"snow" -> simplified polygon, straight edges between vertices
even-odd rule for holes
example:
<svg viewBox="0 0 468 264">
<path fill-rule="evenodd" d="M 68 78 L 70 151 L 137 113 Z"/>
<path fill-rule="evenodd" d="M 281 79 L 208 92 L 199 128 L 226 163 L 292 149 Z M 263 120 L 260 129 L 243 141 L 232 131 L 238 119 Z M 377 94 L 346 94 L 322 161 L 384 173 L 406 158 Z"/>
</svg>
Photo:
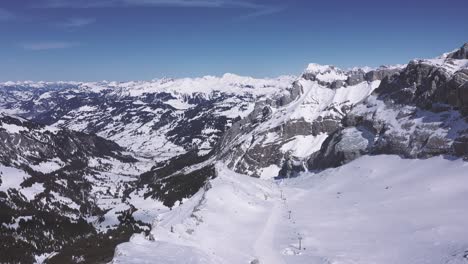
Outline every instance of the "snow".
<svg viewBox="0 0 468 264">
<path fill-rule="evenodd" d="M 336 80 L 345 80 L 349 77 L 343 71 L 338 68 L 335 67 L 330 65 L 321 65 L 314 63 L 310 63 L 306 69 L 306 73 L 311 73 L 315 75 L 315 78 L 321 81 L 328 82 L 332 82 Z"/>
<path fill-rule="evenodd" d="M 14 189 L 19 189 L 22 182 L 28 178 L 30 178 L 30 176 L 23 171 L 15 168 L 3 166 L 4 165 L 0 165 L 0 177 L 1 181 L 0 186 L 0 191 L 3 192 L 7 192 L 7 190 L 11 188 Z"/>
<path fill-rule="evenodd" d="M 41 94 L 38 99 L 37 101 L 39 101 L 51 98 L 52 97 L 52 93 L 51 92 L 47 92 L 42 94 Z"/>
<path fill-rule="evenodd" d="M 287 205 L 294 214 L 294 229 L 304 237 L 303 244 L 307 249 L 302 256 L 297 258 L 297 262 L 305 261 L 309 256 L 328 260 L 337 263 L 463 263 L 463 257 L 456 254 L 462 249 L 466 250 L 468 243 L 468 231 L 464 226 L 468 218 L 464 205 L 468 195 L 468 175 L 466 171 L 468 164 L 460 160 L 452 161 L 438 157 L 427 160 L 404 160 L 395 156 L 378 156 L 376 157 L 365 157 L 337 169 L 331 169 L 319 174 L 313 174 L 293 180 L 285 184 L 285 192 L 288 199 Z"/>
<path fill-rule="evenodd" d="M 156 131 L 153 131 L 153 122 L 143 124 L 136 129 L 132 124 L 130 128 L 123 125 L 124 129 L 120 133 L 114 134 L 114 131 L 122 127 L 111 124 L 102 131 L 97 134 L 100 136 L 115 141 L 121 146 L 129 149 L 140 154 L 157 158 L 159 160 L 164 160 L 168 158 L 186 153 L 186 151 L 183 147 L 176 145 L 169 140 L 165 135 L 170 128 L 170 125 L 165 126 Z"/>
<path fill-rule="evenodd" d="M 51 133 L 56 134 L 60 131 L 62 130 L 58 127 L 54 126 L 45 126 L 45 127 L 39 130 L 38 132 L 42 133 L 46 132 L 50 132 Z"/>
<path fill-rule="evenodd" d="M 265 144 L 268 144 L 273 143 L 277 140 L 279 139 L 279 135 L 277 133 L 273 132 L 271 132 L 267 133 L 264 137 L 264 141 L 261 143 Z"/>
<path fill-rule="evenodd" d="M 375 81 L 370 83 L 365 82 L 352 86 L 344 87 L 337 89 L 331 89 L 320 85 L 316 82 L 302 79 L 298 82 L 304 87 L 304 92 L 296 102 L 291 103 L 275 112 L 272 118 L 262 126 L 262 130 L 265 127 L 275 127 L 289 120 L 304 120 L 308 122 L 312 122 L 321 116 L 330 116 L 337 115 L 342 116 L 340 108 L 345 105 L 349 106 L 358 104 L 367 98 L 379 85 L 381 81 Z"/>
<path fill-rule="evenodd" d="M 116 259 L 111 263 L 116 264 L 125 264 L 129 263 L 148 264 L 160 263 L 169 264 L 178 264 L 182 263 L 187 264 L 198 264 L 202 263 L 207 264 L 216 264 L 216 262 L 212 261 L 210 255 L 195 248 L 181 245 L 176 245 L 162 242 L 158 243 L 158 251 L 148 251 L 148 247 L 154 246 L 154 243 L 147 240 L 141 235 L 135 235 L 131 238 L 132 248 L 120 247 L 116 250 Z M 131 258 L 126 257 L 129 253 L 133 254 Z"/>
<path fill-rule="evenodd" d="M 350 114 L 362 116 L 369 120 L 381 121 L 388 124 L 386 133 L 400 135 L 409 139 L 411 135 L 417 132 L 424 132 L 430 135 L 444 138 L 450 141 L 458 137 L 466 128 L 467 124 L 463 116 L 457 111 L 450 111 L 438 113 L 431 112 L 418 109 L 412 106 L 401 106 L 397 109 L 386 106 L 384 102 L 380 100 L 375 96 L 371 95 L 366 100 L 364 104 L 357 105 Z"/>
<path fill-rule="evenodd" d="M 81 86 L 81 88 L 86 91 L 94 93 L 99 93 L 105 90 L 106 89 L 105 85 L 102 85 L 105 83 L 83 83 L 79 85 Z"/>
<path fill-rule="evenodd" d="M 206 128 L 202 130 L 202 134 L 209 135 L 207 134 L 212 134 L 221 132 L 220 130 L 213 128 Z"/>
<path fill-rule="evenodd" d="M 81 107 L 77 109 L 77 111 L 82 112 L 91 112 L 96 111 L 99 109 L 95 106 L 84 105 L 86 106 L 81 106 Z"/>
<path fill-rule="evenodd" d="M 62 204 L 67 206 L 72 209 L 79 210 L 80 208 L 80 206 L 75 202 L 70 199 L 71 198 L 65 197 L 63 196 L 58 193 L 51 191 L 50 194 L 52 194 L 54 197 L 55 201 L 56 201 Z"/>
<path fill-rule="evenodd" d="M 254 258 L 251 254 L 253 243 L 262 232 L 261 228 L 254 229 L 264 224 L 264 219 L 268 216 L 271 205 L 268 201 L 272 187 L 275 183 L 247 177 L 230 172 L 212 182 L 213 187 L 206 193 L 202 190 L 189 200 L 171 211 L 161 214 L 153 225 L 152 233 L 156 238 L 156 242 L 135 243 L 132 241 L 118 246 L 114 263 L 150 263 L 153 258 L 162 259 L 161 263 L 165 263 L 166 259 L 172 259 L 166 263 L 187 263 L 185 259 L 192 259 L 192 263 L 248 263 Z M 150 255 L 148 260 L 141 260 L 141 255 L 133 251 L 135 245 L 139 253 Z M 169 232 L 173 226 L 174 233 Z M 190 258 L 185 254 L 188 250 Z M 240 227 L 253 227 L 251 228 L 238 228 Z"/>
<path fill-rule="evenodd" d="M 85 106 L 71 110 L 53 125 L 55 126 L 88 133 L 93 133 L 110 140 L 114 141 L 124 148 L 148 157 L 153 157 L 158 161 L 166 160 L 180 154 L 184 154 L 187 150 L 178 143 L 174 137 L 170 138 L 166 135 L 173 130 L 176 125 L 180 125 L 180 121 L 172 121 L 172 117 L 177 120 L 181 117 L 187 117 L 198 111 L 198 115 L 191 117 L 190 121 L 203 119 L 207 116 L 232 118 L 245 117 L 254 109 L 255 102 L 263 98 L 280 94 L 290 87 L 296 77 L 286 76 L 270 79 L 258 79 L 230 74 L 226 74 L 221 77 L 207 76 L 200 78 L 164 79 L 149 81 L 82 83 L 69 91 L 83 93 L 88 92 L 87 88 L 96 85 L 100 87 L 107 87 L 107 96 L 131 101 L 120 114 L 113 113 L 111 108 L 98 109 L 91 106 Z M 219 135 L 218 131 L 212 138 L 210 123 L 203 128 L 204 137 L 196 144 L 201 154 L 210 153 Z M 190 111 L 198 100 L 209 100 L 214 102 L 212 109 L 198 109 Z M 168 94 L 167 98 L 155 96 L 154 102 L 150 103 L 143 99 L 145 95 L 158 93 Z M 160 103 L 172 106 L 176 111 L 161 108 L 157 108 Z M 171 122 L 165 124 L 166 119 Z M 130 100 L 127 96 L 133 96 Z"/>
<path fill-rule="evenodd" d="M 280 167 L 274 164 L 271 165 L 265 168 L 263 168 L 261 173 L 260 176 L 261 179 L 272 179 L 277 176 L 278 176 L 278 174 L 281 169 Z"/>
<path fill-rule="evenodd" d="M 29 165 L 33 170 L 38 171 L 44 173 L 50 173 L 57 170 L 61 169 L 64 165 L 62 161 L 60 159 L 56 158 L 54 159 L 49 161 L 45 161 L 40 163 L 36 165 Z"/>
<path fill-rule="evenodd" d="M 439 57 L 439 58 L 432 59 L 428 59 L 414 60 L 414 62 L 419 63 L 427 64 L 439 67 L 443 69 L 449 73 L 449 74 L 453 74 L 458 71 L 462 69 L 468 68 L 468 59 L 459 59 L 461 60 L 448 59 L 443 57 Z"/>
<path fill-rule="evenodd" d="M 250 77 L 245 77 L 227 73 L 220 77 L 210 76 L 206 76 L 199 78 L 165 79 L 154 80 L 147 82 L 143 81 L 139 82 L 111 83 L 106 85 L 115 85 L 115 91 L 118 93 L 136 97 L 144 94 L 164 92 L 170 93 L 174 95 L 187 94 L 195 94 L 193 93 L 203 94 L 207 96 L 213 92 L 217 91 L 229 94 L 238 94 L 247 93 L 259 95 L 264 94 L 269 94 L 277 92 L 279 88 L 287 88 L 297 78 L 293 76 L 282 76 L 272 79 L 258 79 Z"/>
<path fill-rule="evenodd" d="M 281 147 L 281 151 L 291 153 L 293 156 L 301 158 L 306 158 L 315 152 L 319 151 L 321 147 L 323 142 L 327 139 L 328 135 L 324 133 L 315 136 L 311 135 L 303 136 L 296 136 L 290 141 L 286 143 Z"/>
<path fill-rule="evenodd" d="M 132 216 L 136 219 L 150 224 L 156 216 L 163 210 L 169 210 L 161 202 L 150 198 L 144 199 L 143 194 L 149 191 L 146 188 L 129 193 L 127 198 L 122 203 L 123 192 L 128 184 L 138 180 L 138 176 L 144 172 L 149 171 L 154 164 L 152 160 L 136 157 L 140 160 L 135 163 L 124 163 L 112 158 L 91 158 L 89 161 L 89 167 L 94 172 L 85 176 L 88 181 L 92 183 L 91 197 L 95 200 L 100 209 L 106 212 L 103 222 L 99 222 L 98 219 L 92 217 L 88 218 L 88 222 L 92 222 L 96 229 L 101 232 L 105 232 L 109 229 L 119 224 L 118 218 L 121 212 L 130 209 L 132 205 L 138 209 Z M 63 204 L 76 209 L 76 204 L 71 200 L 54 193 L 55 198 Z"/>
<path fill-rule="evenodd" d="M 13 224 L 9 224 L 3 223 L 2 225 L 6 227 L 6 228 L 17 229 L 19 226 L 20 221 L 22 220 L 26 222 L 29 222 L 27 221 L 32 220 L 32 216 L 21 216 L 14 219 L 15 222 Z"/>
<path fill-rule="evenodd" d="M 172 99 L 165 102 L 165 103 L 170 105 L 176 109 L 181 110 L 186 110 L 191 108 L 195 106 L 180 100 L 174 99 Z"/>
<path fill-rule="evenodd" d="M 34 183 L 32 186 L 21 189 L 20 188 L 20 193 L 24 195 L 29 201 L 33 200 L 36 196 L 37 195 L 41 193 L 45 190 L 42 183 Z"/>
<path fill-rule="evenodd" d="M 4 82 L 3 85 L 6 86 L 12 86 L 16 85 L 16 83 L 12 81 L 6 81 L 8 82 Z"/>
<path fill-rule="evenodd" d="M 51 253 L 45 253 L 40 255 L 36 255 L 35 258 L 35 264 L 42 264 L 52 257 L 53 256 L 57 254 L 57 252 L 53 252 Z"/>
<path fill-rule="evenodd" d="M 113 263 L 162 263 L 249 263 L 254 260 L 264 263 L 360 263 L 365 264 L 378 263 L 382 264 L 399 263 L 417 264 L 428 263 L 465 263 L 464 255 L 468 248 L 468 236 L 466 206 L 468 195 L 468 164 L 460 160 L 451 160 L 437 157 L 426 160 L 407 160 L 394 156 L 366 156 L 339 168 L 316 173 L 305 173 L 296 178 L 279 181 L 256 179 L 234 173 L 221 164 L 217 165 L 218 177 L 211 182 L 211 189 L 201 191 L 175 209 L 160 214 L 155 220 L 152 231 L 155 241 L 150 241 L 140 234 L 134 236 L 130 242 L 119 245 Z M 302 238 L 301 250 L 298 243 L 298 237 Z"/>
<path fill-rule="evenodd" d="M 14 124 L 10 124 L 4 123 L 0 125 L 0 129 L 1 128 L 5 129 L 8 133 L 19 133 L 23 131 L 27 131 L 29 130 L 25 127 L 16 125 Z"/>
</svg>

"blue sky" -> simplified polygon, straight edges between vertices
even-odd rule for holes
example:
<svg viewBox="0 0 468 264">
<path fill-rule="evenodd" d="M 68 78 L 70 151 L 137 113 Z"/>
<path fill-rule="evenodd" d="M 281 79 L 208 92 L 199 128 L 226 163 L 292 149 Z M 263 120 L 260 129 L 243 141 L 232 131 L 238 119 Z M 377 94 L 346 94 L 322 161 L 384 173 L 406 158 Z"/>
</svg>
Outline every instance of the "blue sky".
<svg viewBox="0 0 468 264">
<path fill-rule="evenodd" d="M 106 80 L 145 80 L 163 77 L 188 77 L 208 75 L 221 75 L 226 72 L 257 77 L 272 77 L 284 74 L 300 74 L 309 62 L 335 65 L 342 67 L 404 63 L 413 58 L 433 57 L 456 48 L 468 41 L 468 0 L 424 1 L 396 0 L 392 1 L 348 0 L 240 0 L 10 0 L 2 0 L 0 4 L 0 81 L 15 80 L 81 80 L 85 81 Z"/>
</svg>

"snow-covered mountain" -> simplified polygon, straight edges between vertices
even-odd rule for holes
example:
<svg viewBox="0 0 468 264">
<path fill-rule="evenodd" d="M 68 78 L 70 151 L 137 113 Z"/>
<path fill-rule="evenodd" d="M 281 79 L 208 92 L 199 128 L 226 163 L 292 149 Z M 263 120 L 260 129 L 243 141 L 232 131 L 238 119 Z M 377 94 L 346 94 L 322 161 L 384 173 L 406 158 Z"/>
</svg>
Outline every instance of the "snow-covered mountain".
<svg viewBox="0 0 468 264">
<path fill-rule="evenodd" d="M 468 248 L 461 223 L 467 219 L 462 207 L 468 181 L 464 173 L 468 156 L 468 44 L 434 59 L 417 59 L 403 65 L 343 70 L 330 65 L 310 64 L 300 77 L 286 76 L 274 79 L 257 79 L 227 74 L 221 77 L 211 77 L 130 82 L 9 82 L 0 84 L 0 152 L 0 195 L 2 240 L 8 241 L 0 247 L 0 262 L 93 263 L 111 261 L 116 245 L 128 240 L 133 233 L 144 232 L 117 248 L 113 263 L 428 263 L 463 263 Z M 429 220 L 432 210 L 450 215 L 450 222 L 437 217 Z M 299 250 L 295 243 L 298 234 L 303 237 L 305 250 Z M 395 233 L 389 232 L 391 221 L 401 224 Z M 390 248 L 396 241 L 405 246 Z M 433 209 L 425 204 L 436 204 L 441 208 Z M 359 230 L 359 222 L 368 224 Z M 347 239 L 339 242 L 340 233 Z M 289 220 L 288 211 L 295 212 Z"/>
<path fill-rule="evenodd" d="M 417 264 L 428 263 L 466 264 L 468 252 L 468 231 L 465 226 L 468 219 L 466 204 L 468 197 L 468 164 L 460 160 L 452 161 L 439 157 L 422 160 L 406 160 L 396 156 L 381 155 L 372 157 L 366 156 L 336 169 L 329 169 L 319 173 L 305 173 L 296 178 L 275 182 L 246 177 L 229 169 L 222 164 L 218 164 L 217 169 L 219 177 L 212 181 L 209 189 L 201 191 L 178 208 L 161 215 L 154 221 L 150 235 L 135 234 L 129 242 L 118 246 L 112 263 L 139 264 L 165 263 L 170 264 L 186 263 L 191 264 L 258 263 L 280 264 L 285 263 L 323 264 L 328 263 L 380 263 L 384 264 L 399 263 Z"/>
<path fill-rule="evenodd" d="M 294 77 L 287 76 L 276 79 L 256 79 L 227 74 L 220 78 L 210 76 L 196 79 L 165 79 L 143 82 L 60 83 L 58 87 L 53 83 L 6 83 L 0 85 L 3 95 L 0 105 L 10 113 L 23 116 L 41 123 L 88 133 L 95 133 L 133 151 L 161 161 L 187 152 L 187 150 L 196 148 L 200 153 L 208 153 L 228 126 L 234 121 L 244 117 L 251 112 L 256 101 L 280 93 L 292 84 Z"/>
<path fill-rule="evenodd" d="M 396 154 L 408 158 L 426 158 L 436 155 L 468 156 L 467 143 L 468 134 L 466 121 L 468 97 L 468 60 L 464 52 L 468 47 L 466 43 L 461 49 L 433 60 L 415 60 L 406 65 L 391 67 L 383 67 L 367 72 L 360 70 L 344 71 L 332 66 L 310 65 L 301 77 L 293 85 L 292 91 L 287 99 L 272 100 L 260 105 L 246 118 L 237 123 L 225 134 L 219 157 L 237 172 L 259 177 L 290 177 L 298 172 L 339 166 L 365 154 Z"/>
</svg>

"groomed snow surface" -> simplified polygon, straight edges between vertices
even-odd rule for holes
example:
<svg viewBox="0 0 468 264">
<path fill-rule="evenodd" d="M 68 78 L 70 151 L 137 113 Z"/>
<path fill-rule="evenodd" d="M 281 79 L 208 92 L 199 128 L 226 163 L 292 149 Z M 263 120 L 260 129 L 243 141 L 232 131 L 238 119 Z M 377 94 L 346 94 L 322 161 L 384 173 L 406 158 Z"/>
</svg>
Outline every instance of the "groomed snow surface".
<svg viewBox="0 0 468 264">
<path fill-rule="evenodd" d="M 217 165 L 218 177 L 212 181 L 209 191 L 203 190 L 173 210 L 162 214 L 155 220 L 152 231 L 155 241 L 138 234 L 133 236 L 130 242 L 118 246 L 113 263 L 266 263 L 348 264 L 441 263 L 468 263 L 468 213 L 466 203 L 468 199 L 468 163 L 458 160 L 450 160 L 439 157 L 423 160 L 405 160 L 395 156 L 366 156 L 337 169 L 330 169 L 317 174 L 306 173 L 297 178 L 280 181 L 256 179 L 234 173 L 221 164 Z M 303 238 L 299 249 L 299 237 Z"/>
</svg>

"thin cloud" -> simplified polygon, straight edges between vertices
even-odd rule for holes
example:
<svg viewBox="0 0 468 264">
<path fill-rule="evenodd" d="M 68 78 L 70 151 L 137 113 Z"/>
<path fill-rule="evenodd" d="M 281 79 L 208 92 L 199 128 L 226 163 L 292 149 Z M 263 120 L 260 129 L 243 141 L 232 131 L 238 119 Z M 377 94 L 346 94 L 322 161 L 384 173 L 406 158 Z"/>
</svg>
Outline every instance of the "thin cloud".
<svg viewBox="0 0 468 264">
<path fill-rule="evenodd" d="M 277 6 L 267 5 L 245 0 L 244 1 L 230 0 L 91 0 L 45 0 L 37 6 L 43 8 L 93 8 L 116 7 L 143 6 L 154 7 L 183 7 L 206 8 L 237 8 L 245 10 L 246 14 L 241 16 L 242 19 L 252 18 L 267 15 L 279 12 L 283 9 Z"/>
<path fill-rule="evenodd" d="M 270 15 L 283 11 L 283 8 L 281 7 L 265 7 L 263 8 L 259 8 L 256 10 L 250 13 L 248 13 L 239 17 L 240 20 L 246 20 L 258 17 Z"/>
<path fill-rule="evenodd" d="M 169 6 L 192 7 L 214 7 L 251 6 L 255 6 L 255 4 L 248 2 L 241 1 L 221 0 L 93 0 L 95 1 L 89 0 L 74 1 L 70 0 L 45 0 L 38 6 L 49 8 L 85 8 L 108 7 L 138 6 Z"/>
<path fill-rule="evenodd" d="M 71 48 L 79 46 L 81 44 L 74 42 L 58 42 L 50 41 L 48 42 L 42 42 L 28 43 L 24 43 L 20 45 L 23 49 L 33 51 L 54 50 Z"/>
<path fill-rule="evenodd" d="M 10 20 L 15 18 L 16 16 L 14 14 L 7 10 L 0 8 L 0 20 Z"/>
<path fill-rule="evenodd" d="M 72 18 L 62 23 L 59 23 L 58 26 L 61 27 L 69 29 L 79 28 L 82 27 L 87 26 L 96 22 L 96 19 L 94 18 Z"/>
</svg>

